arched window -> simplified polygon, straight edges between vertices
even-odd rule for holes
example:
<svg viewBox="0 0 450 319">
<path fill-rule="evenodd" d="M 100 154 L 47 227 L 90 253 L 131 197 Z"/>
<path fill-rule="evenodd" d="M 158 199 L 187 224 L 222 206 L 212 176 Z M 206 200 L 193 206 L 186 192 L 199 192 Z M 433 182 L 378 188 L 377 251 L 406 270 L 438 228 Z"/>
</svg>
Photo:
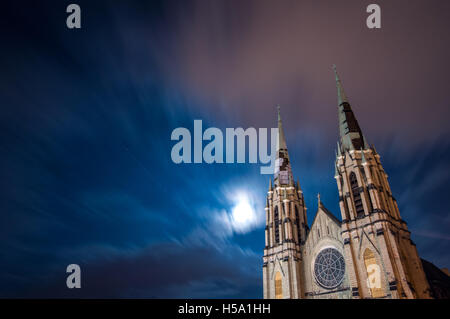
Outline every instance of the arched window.
<svg viewBox="0 0 450 319">
<path fill-rule="evenodd" d="M 381 270 L 380 266 L 377 264 L 376 259 L 374 254 L 371 249 L 366 248 L 363 256 L 367 274 L 367 278 L 368 278 L 367 282 L 369 286 L 370 291 L 373 298 L 377 298 L 384 297 L 383 288 L 382 290 Z"/>
<path fill-rule="evenodd" d="M 364 209 L 361 198 L 360 192 L 356 175 L 353 171 L 350 175 L 350 185 L 352 192 L 354 200 L 356 211 L 357 217 L 361 217 L 364 216 Z"/>
<path fill-rule="evenodd" d="M 295 206 L 295 215 L 296 221 L 297 235 L 298 241 L 300 244 L 301 239 L 300 224 L 301 226 L 299 215 L 297 206 Z"/>
<path fill-rule="evenodd" d="M 275 206 L 274 215 L 274 226 L 275 242 L 278 246 L 279 242 L 279 219 L 278 206 Z"/>
<path fill-rule="evenodd" d="M 281 274 L 278 270 L 275 275 L 275 299 L 281 299 L 283 298 L 282 287 L 282 279 Z"/>
</svg>

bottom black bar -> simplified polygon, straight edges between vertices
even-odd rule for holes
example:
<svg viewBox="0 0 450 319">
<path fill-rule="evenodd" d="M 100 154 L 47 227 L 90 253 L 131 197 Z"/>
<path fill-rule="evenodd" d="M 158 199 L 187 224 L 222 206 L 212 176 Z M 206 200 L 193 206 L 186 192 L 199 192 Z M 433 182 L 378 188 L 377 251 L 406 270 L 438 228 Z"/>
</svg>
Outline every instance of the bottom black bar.
<svg viewBox="0 0 450 319">
<path fill-rule="evenodd" d="M 250 300 L 226 299 L 179 299 L 99 300 L 62 299 L 54 300 L 47 299 L 39 300 L 14 300 L 0 300 L 0 305 L 4 314 L 9 309 L 13 315 L 18 315 L 24 311 L 35 314 L 55 315 L 59 317 L 69 314 L 83 316 L 91 315 L 98 313 L 103 316 L 111 314 L 116 316 L 156 318 L 280 318 L 284 315 L 289 316 L 296 314 L 338 315 L 350 311 L 355 315 L 360 311 L 364 313 L 369 312 L 381 315 L 394 312 L 401 311 L 403 316 L 416 314 L 420 312 L 426 316 L 427 312 L 431 315 L 448 309 L 448 300 L 377 300 L 373 299 L 357 300 L 329 300 L 325 299 L 285 300 L 272 300 L 254 299 Z"/>
</svg>

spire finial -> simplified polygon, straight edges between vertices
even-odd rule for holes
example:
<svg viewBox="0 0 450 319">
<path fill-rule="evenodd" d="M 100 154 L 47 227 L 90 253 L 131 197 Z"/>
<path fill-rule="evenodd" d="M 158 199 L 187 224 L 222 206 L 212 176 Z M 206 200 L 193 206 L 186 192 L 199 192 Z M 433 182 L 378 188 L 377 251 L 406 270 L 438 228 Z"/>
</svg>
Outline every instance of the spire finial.
<svg viewBox="0 0 450 319">
<path fill-rule="evenodd" d="M 337 162 L 335 162 L 335 177 L 334 175 L 335 179 L 337 177 L 339 177 L 339 170 L 337 164 Z"/>
<path fill-rule="evenodd" d="M 320 205 L 321 204 L 320 193 L 317 194 L 318 201 L 318 205 Z"/>
<path fill-rule="evenodd" d="M 282 124 L 280 110 L 280 105 L 278 104 L 277 103 L 278 121 L 278 136 L 277 143 L 278 141 L 277 147 L 277 151 L 281 149 L 287 149 L 284 133 L 284 131 L 282 127 Z"/>
<path fill-rule="evenodd" d="M 374 154 L 378 154 L 375 148 L 374 144 L 372 144 L 371 147 L 374 153 Z"/>
<path fill-rule="evenodd" d="M 340 105 L 345 102 L 349 103 L 345 93 L 341 82 L 337 72 L 336 66 L 334 63 L 332 67 L 333 68 L 335 75 L 336 85 L 338 92 L 338 105 Z"/>
<path fill-rule="evenodd" d="M 364 149 L 366 149 L 370 148 L 370 147 L 364 135 L 363 134 Z"/>
<path fill-rule="evenodd" d="M 363 148 L 361 146 L 360 152 L 361 150 L 361 163 L 363 164 L 367 162 L 365 157 Z"/>
</svg>

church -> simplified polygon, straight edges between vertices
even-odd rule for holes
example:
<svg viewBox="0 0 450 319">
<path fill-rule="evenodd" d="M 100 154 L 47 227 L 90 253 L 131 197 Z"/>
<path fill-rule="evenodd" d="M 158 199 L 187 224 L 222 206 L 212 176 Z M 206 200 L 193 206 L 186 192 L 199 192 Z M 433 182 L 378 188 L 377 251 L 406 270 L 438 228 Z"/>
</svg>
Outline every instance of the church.
<svg viewBox="0 0 450 319">
<path fill-rule="evenodd" d="M 432 298 L 432 292 L 415 245 L 411 239 L 407 224 L 402 218 L 395 198 L 391 191 L 387 175 L 382 166 L 379 155 L 374 146 L 368 145 L 345 94 L 342 84 L 334 67 L 337 90 L 338 104 L 339 138 L 335 164 L 335 177 L 339 194 L 339 203 L 342 221 L 338 219 L 325 207 L 318 194 L 318 208 L 312 224 L 308 228 L 303 192 L 298 181 L 294 181 L 279 109 L 278 110 L 278 134 L 273 185 L 271 179 L 267 195 L 265 211 L 266 216 L 265 241 L 263 260 L 263 298 L 271 299 L 333 298 L 337 299 L 366 298 L 401 299 Z"/>
</svg>

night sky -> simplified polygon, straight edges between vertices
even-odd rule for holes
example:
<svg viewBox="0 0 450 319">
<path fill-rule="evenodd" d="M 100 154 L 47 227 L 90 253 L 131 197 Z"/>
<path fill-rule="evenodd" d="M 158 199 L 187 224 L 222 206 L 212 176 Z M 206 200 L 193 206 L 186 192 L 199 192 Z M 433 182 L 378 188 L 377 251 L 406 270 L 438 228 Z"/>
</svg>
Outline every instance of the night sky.
<svg viewBox="0 0 450 319">
<path fill-rule="evenodd" d="M 318 191 L 325 206 L 340 218 L 337 187 L 334 178 L 334 160 L 338 130 L 336 89 L 331 65 L 335 63 L 356 116 L 369 143 L 375 145 L 388 176 L 402 216 L 406 220 L 421 257 L 441 267 L 450 267 L 450 160 L 450 43 L 450 1 L 316 1 L 236 1 L 120 1 L 10 1 L 0 7 L 0 297 L 262 298 L 262 256 L 264 245 L 264 204 L 270 176 L 259 174 L 260 164 L 174 164 L 171 159 L 171 132 L 179 126 L 193 130 L 193 119 L 202 119 L 204 128 L 276 128 L 276 107 L 279 103 L 295 180 L 299 179 L 305 195 L 310 224 L 316 212 Z M 376 2 L 382 9 L 382 29 L 372 31 L 366 27 L 366 5 Z M 75 2 L 82 8 L 82 29 L 70 30 L 66 27 L 66 5 Z M 66 266 L 73 263 L 81 265 L 82 289 L 66 288 Z M 246 219 L 235 217 L 236 208 L 245 203 Z"/>
</svg>

